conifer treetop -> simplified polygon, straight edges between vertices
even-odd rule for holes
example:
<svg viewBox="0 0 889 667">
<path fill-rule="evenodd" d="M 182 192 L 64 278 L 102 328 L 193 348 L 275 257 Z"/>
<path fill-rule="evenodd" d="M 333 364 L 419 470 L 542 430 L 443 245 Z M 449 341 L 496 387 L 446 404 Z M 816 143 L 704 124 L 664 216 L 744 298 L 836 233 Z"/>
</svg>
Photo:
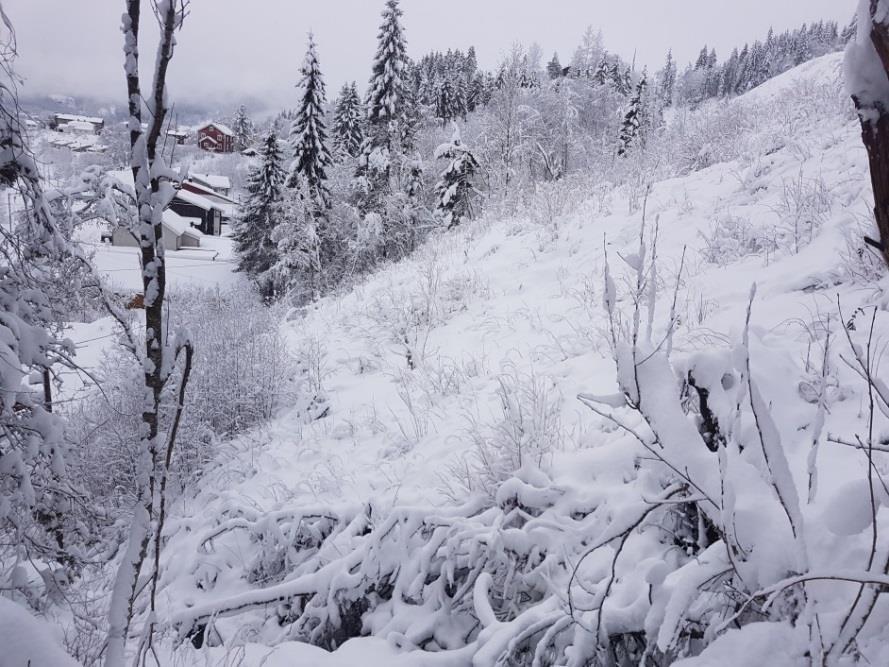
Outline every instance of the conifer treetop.
<svg viewBox="0 0 889 667">
<path fill-rule="evenodd" d="M 325 205 L 330 201 L 325 183 L 327 179 L 325 169 L 331 162 L 331 157 L 326 144 L 327 136 L 324 120 L 325 88 L 320 69 L 316 46 L 313 35 L 309 32 L 307 49 L 304 62 L 300 70 L 302 77 L 299 85 L 302 92 L 300 105 L 291 127 L 290 139 L 294 154 L 294 159 L 287 185 L 293 187 L 298 177 L 304 178 L 310 189 L 319 201 Z"/>
<path fill-rule="evenodd" d="M 387 0 L 386 7 L 382 13 L 383 20 L 378 35 L 378 45 L 374 59 L 368 94 L 368 118 L 372 123 L 397 120 L 405 92 L 404 76 L 408 62 L 404 32 L 399 19 L 404 14 L 399 7 L 398 0 Z"/>
</svg>

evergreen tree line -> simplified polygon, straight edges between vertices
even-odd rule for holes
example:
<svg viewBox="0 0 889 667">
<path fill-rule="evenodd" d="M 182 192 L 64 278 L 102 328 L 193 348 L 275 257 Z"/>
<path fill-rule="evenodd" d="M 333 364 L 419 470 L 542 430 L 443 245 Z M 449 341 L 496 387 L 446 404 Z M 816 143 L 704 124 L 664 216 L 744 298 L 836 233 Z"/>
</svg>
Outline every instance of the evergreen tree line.
<svg viewBox="0 0 889 667">
<path fill-rule="evenodd" d="M 445 53 L 435 52 L 423 56 L 416 64 L 411 66 L 408 79 L 418 102 L 426 107 L 426 114 L 439 120 L 444 124 L 459 118 L 465 119 L 467 114 L 486 104 L 489 99 L 494 82 L 491 76 L 479 69 L 474 47 L 470 47 L 465 54 L 460 50 L 449 50 Z"/>
<path fill-rule="evenodd" d="M 660 76 L 662 95 L 667 103 L 698 103 L 707 99 L 739 95 L 790 69 L 816 57 L 842 49 L 854 33 L 851 26 L 841 31 L 837 23 L 821 21 L 777 34 L 770 30 L 765 40 L 758 40 L 739 49 L 735 48 L 724 62 L 719 63 L 715 50 L 704 46 L 695 62 L 688 65 L 681 75 L 677 75 L 676 66 L 670 53 Z"/>
</svg>

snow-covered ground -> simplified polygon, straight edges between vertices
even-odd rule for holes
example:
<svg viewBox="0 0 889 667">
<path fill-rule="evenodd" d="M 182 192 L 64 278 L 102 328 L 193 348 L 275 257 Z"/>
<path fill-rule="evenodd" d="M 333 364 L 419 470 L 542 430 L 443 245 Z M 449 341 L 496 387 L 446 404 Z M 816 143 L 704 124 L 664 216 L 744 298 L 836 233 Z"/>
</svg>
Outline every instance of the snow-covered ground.
<svg viewBox="0 0 889 667">
<path fill-rule="evenodd" d="M 55 635 L 55 629 L 46 623 L 31 616 L 23 607 L 0 596 L 0 638 L 2 638 L 2 649 L 0 649 L 0 667 L 77 667 L 77 662 L 68 656 L 61 647 L 60 637 Z"/>
<path fill-rule="evenodd" d="M 245 579 L 257 547 L 255 541 L 222 535 L 235 522 L 267 512 L 284 514 L 308 507 L 364 507 L 378 517 L 398 507 L 443 507 L 473 491 L 497 493 L 496 479 L 487 487 L 479 455 L 523 409 L 524 427 L 533 427 L 549 489 L 591 496 L 613 516 L 646 457 L 623 429 L 587 408 L 577 394 L 613 395 L 618 389 L 605 308 L 605 252 L 618 282 L 619 311 L 632 318 L 628 293 L 638 263 L 642 207 L 629 205 L 639 194 L 621 188 L 593 197 L 549 225 L 537 224 L 529 213 L 479 221 L 435 239 L 409 259 L 377 273 L 352 292 L 326 298 L 285 325 L 294 351 L 309 370 L 308 384 L 321 389 L 330 405 L 327 417 L 308 423 L 302 411 L 286 412 L 269 427 L 242 440 L 197 493 L 179 503 L 163 584 L 168 621 L 195 618 L 225 601 L 247 604 L 260 586 Z M 654 183 L 644 208 L 648 232 L 657 225 L 658 302 L 655 329 L 663 333 L 677 279 L 674 370 L 694 367 L 697 351 L 714 349 L 727 358 L 749 348 L 751 372 L 772 411 L 808 531 L 811 569 L 862 569 L 869 522 L 860 488 L 869 468 L 860 450 L 825 440 L 828 432 L 851 439 L 865 427 L 867 388 L 836 356 L 820 381 L 826 331 L 839 320 L 838 302 L 847 321 L 873 297 L 873 288 L 853 281 L 860 260 L 847 254 L 847 238 L 860 235 L 859 221 L 868 217 L 869 182 L 858 128 L 847 108 L 818 117 L 784 101 L 825 85 L 835 91 L 842 57 L 834 53 L 776 78 L 739 101 L 759 120 L 751 130 L 763 150 L 680 177 Z M 763 472 L 763 457 L 748 446 L 733 464 L 741 469 L 735 520 L 739 539 L 757 553 L 748 575 L 753 586 L 768 586 L 799 566 L 772 493 L 787 481 Z M 437 654 L 407 651 L 409 632 L 352 640 L 334 654 L 286 641 L 273 649 L 250 643 L 241 664 L 384 665 L 484 665 L 485 641 L 495 643 L 495 622 L 468 651 Z M 749 665 L 798 665 L 810 645 L 784 623 L 752 624 L 719 640 L 700 657 L 683 665 Z M 176 658 L 197 664 L 229 664 L 234 645 L 278 636 L 262 623 L 272 604 L 242 616 L 217 619 L 216 628 L 229 647 L 193 652 L 181 647 Z M 634 569 L 650 554 L 640 549 L 616 582 L 625 619 L 654 614 L 632 586 L 646 576 Z M 806 503 L 813 438 L 819 441 L 817 492 Z M 752 285 L 756 284 L 748 346 L 740 347 Z M 826 426 L 818 431 L 817 381 L 823 382 Z M 846 353 L 843 328 L 832 328 L 832 355 Z M 889 652 L 877 644 L 865 649 L 873 664 L 889 661 Z M 211 549 L 197 540 L 223 526 Z M 824 603 L 825 624 L 837 610 Z M 736 650 L 753 641 L 761 651 Z M 883 312 L 876 327 L 889 331 Z M 578 539 L 595 539 L 601 527 Z"/>
<path fill-rule="evenodd" d="M 173 290 L 178 287 L 193 286 L 212 288 L 227 288 L 244 278 L 235 272 L 236 263 L 233 253 L 233 243 L 231 237 L 201 235 L 200 248 L 186 248 L 176 251 L 166 250 L 168 283 Z M 79 239 L 86 252 L 92 254 L 94 265 L 113 290 L 125 293 L 141 293 L 142 284 L 139 249 L 135 247 L 114 246 L 109 243 L 99 242 L 102 229 L 99 225 L 91 225 L 82 231 Z"/>
<path fill-rule="evenodd" d="M 738 101 L 750 115 L 752 139 L 739 158 L 653 184 L 644 204 L 637 189 L 596 190 L 571 210 L 542 225 L 532 210 L 483 219 L 431 240 L 411 258 L 380 271 L 351 292 L 324 298 L 283 325 L 293 350 L 306 370 L 306 386 L 328 402 L 323 418 L 310 421 L 301 407 L 285 410 L 272 424 L 233 443 L 196 490 L 178 502 L 172 517 L 160 593 L 162 620 L 175 630 L 212 617 L 214 646 L 195 651 L 187 641 L 167 645 L 171 665 L 442 665 L 486 667 L 538 622 L 569 629 L 567 606 L 576 566 L 591 599 L 608 580 L 607 618 L 612 634 L 650 626 L 662 651 L 672 650 L 682 617 L 705 612 L 686 608 L 726 564 L 705 544 L 690 560 L 641 531 L 629 531 L 620 548 L 587 549 L 666 489 L 653 484 L 663 471 L 629 434 L 652 426 L 613 397 L 620 390 L 605 306 L 617 294 L 621 324 L 632 327 L 635 268 L 646 265 L 639 248 L 640 226 L 658 230 L 656 286 L 653 338 L 660 341 L 672 311 L 677 317 L 669 379 L 639 400 L 662 417 L 688 372 L 714 376 L 713 411 L 730 410 L 732 382 L 744 376 L 745 352 L 775 429 L 764 428 L 748 408 L 727 431 L 744 450 L 710 457 L 696 429 L 676 453 L 704 497 L 722 482 L 733 500 L 720 496 L 720 511 L 729 512 L 742 563 L 731 563 L 750 590 L 764 590 L 794 572 L 861 572 L 866 566 L 871 523 L 867 458 L 854 447 L 836 443 L 867 434 L 869 393 L 855 370 L 843 323 L 856 343 L 866 344 L 872 304 L 883 303 L 875 319 L 878 342 L 889 330 L 884 297 L 858 279 L 864 260 L 847 250 L 870 211 L 867 166 L 856 122 L 844 107 L 819 115 L 786 100 L 837 89 L 841 55 L 819 58 L 765 84 Z M 333 653 L 291 640 L 287 624 L 311 588 L 330 586 L 329 614 L 341 601 L 330 581 L 366 577 L 383 568 L 417 581 L 361 620 L 372 637 L 351 639 Z M 728 631 L 683 667 L 804 665 L 813 640 L 783 619 Z M 386 522 L 403 515 L 404 526 L 425 520 L 450 529 L 441 542 L 467 569 L 492 563 L 470 588 L 470 608 L 410 596 L 435 579 L 416 562 L 434 551 Z M 230 240 L 206 238 L 201 249 L 167 253 L 172 284 L 226 285 L 233 281 Z M 806 612 L 819 615 L 825 633 L 836 631 L 852 587 L 827 582 L 807 589 Z M 139 289 L 137 250 L 96 245 L 96 263 L 114 285 Z M 72 330 L 86 366 L 99 357 L 111 325 L 104 320 Z M 403 540 L 402 550 L 380 554 L 360 541 L 382 524 Z M 889 648 L 874 640 L 859 647 L 871 664 L 889 664 Z M 526 456 L 516 480 L 501 459 L 510 442 Z M 507 599 L 516 579 L 542 597 L 537 612 L 529 600 Z M 305 556 L 292 547 L 327 530 L 337 536 Z M 490 553 L 524 551 L 506 576 Z M 599 396 L 614 409 L 598 415 L 578 399 L 579 394 Z M 536 547 L 549 549 L 545 568 L 529 568 Z M 681 414 L 663 429 L 680 435 L 689 423 Z M 755 283 L 748 344 L 742 344 L 749 299 Z M 348 560 L 365 547 L 381 561 Z M 871 624 L 885 622 L 889 611 L 879 604 Z M 591 631 L 579 620 L 574 641 Z M 529 510 L 518 527 L 510 521 L 524 508 Z M 460 625 L 470 615 L 484 628 Z M 605 278 L 606 254 L 615 292 Z M 292 568 L 275 571 L 278 557 Z M 482 546 L 463 554 L 466 542 Z"/>
</svg>

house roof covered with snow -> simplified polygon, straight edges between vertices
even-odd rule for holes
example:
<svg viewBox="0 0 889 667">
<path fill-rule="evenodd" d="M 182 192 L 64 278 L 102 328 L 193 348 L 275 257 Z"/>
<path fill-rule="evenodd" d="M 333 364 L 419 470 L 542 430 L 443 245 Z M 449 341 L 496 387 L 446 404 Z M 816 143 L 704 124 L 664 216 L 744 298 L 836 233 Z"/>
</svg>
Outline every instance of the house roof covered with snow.
<svg viewBox="0 0 889 667">
<path fill-rule="evenodd" d="M 227 210 L 223 204 L 212 200 L 199 194 L 184 189 L 180 189 L 176 193 L 175 199 L 198 207 L 204 210 L 208 210 L 215 209 L 225 213 Z"/>
<path fill-rule="evenodd" d="M 225 189 L 227 190 L 231 188 L 231 182 L 229 178 L 222 175 L 197 173 L 195 172 L 189 172 L 190 179 L 199 183 L 204 184 L 213 189 Z"/>
<path fill-rule="evenodd" d="M 182 189 L 190 190 L 201 196 L 205 197 L 212 201 L 232 205 L 237 205 L 236 201 L 230 197 L 222 194 L 202 183 L 187 178 L 182 185 Z"/>
<path fill-rule="evenodd" d="M 176 191 L 175 199 L 194 205 L 204 210 L 216 209 L 225 214 L 229 211 L 228 206 L 223 203 L 212 201 L 208 198 L 186 190 L 182 189 Z M 108 175 L 116 180 L 120 183 L 128 190 L 133 190 L 133 178 L 131 170 L 113 170 L 108 172 Z M 188 218 L 175 214 L 178 219 L 185 220 L 186 228 L 197 219 Z M 174 213 L 168 209 L 164 214 L 166 223 L 168 213 Z"/>
<path fill-rule="evenodd" d="M 199 131 L 207 128 L 212 126 L 216 128 L 226 135 L 234 137 L 235 135 L 234 131 L 226 125 L 215 121 L 211 121 L 201 125 L 199 128 Z"/>
<path fill-rule="evenodd" d="M 85 121 L 76 120 L 66 123 L 66 127 L 67 127 L 73 130 L 92 132 L 95 128 L 95 124 Z"/>
<path fill-rule="evenodd" d="M 68 123 L 73 122 L 82 122 L 94 125 L 100 124 L 104 124 L 104 119 L 100 117 L 93 117 L 71 114 L 57 113 L 53 115 L 56 120 Z"/>
<path fill-rule="evenodd" d="M 167 208 L 163 215 L 163 222 L 164 226 L 178 236 L 186 235 L 195 238 L 200 238 L 204 236 L 199 230 L 194 228 L 192 224 L 201 224 L 199 219 L 182 216 Z"/>
</svg>

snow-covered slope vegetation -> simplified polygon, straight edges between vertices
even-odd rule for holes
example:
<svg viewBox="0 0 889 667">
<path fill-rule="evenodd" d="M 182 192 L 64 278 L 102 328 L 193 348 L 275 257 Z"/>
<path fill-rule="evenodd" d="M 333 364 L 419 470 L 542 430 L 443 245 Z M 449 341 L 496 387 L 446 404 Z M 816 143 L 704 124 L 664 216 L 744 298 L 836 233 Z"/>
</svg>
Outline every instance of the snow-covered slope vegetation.
<svg viewBox="0 0 889 667">
<path fill-rule="evenodd" d="M 539 186 L 517 210 L 497 212 L 431 239 L 409 258 L 385 268 L 348 293 L 332 295 L 290 315 L 284 329 L 314 399 L 237 441 L 172 514 L 161 583 L 167 643 L 175 664 L 242 664 L 519 665 L 588 664 L 793 665 L 858 657 L 876 665 L 889 661 L 882 635 L 889 610 L 872 584 L 886 584 L 884 452 L 889 393 L 879 374 L 889 325 L 878 262 L 861 243 L 870 199 L 864 151 L 839 79 L 841 56 L 828 55 L 782 75 L 733 102 L 717 101 L 671 116 L 659 155 L 613 183 L 574 177 Z"/>
</svg>

